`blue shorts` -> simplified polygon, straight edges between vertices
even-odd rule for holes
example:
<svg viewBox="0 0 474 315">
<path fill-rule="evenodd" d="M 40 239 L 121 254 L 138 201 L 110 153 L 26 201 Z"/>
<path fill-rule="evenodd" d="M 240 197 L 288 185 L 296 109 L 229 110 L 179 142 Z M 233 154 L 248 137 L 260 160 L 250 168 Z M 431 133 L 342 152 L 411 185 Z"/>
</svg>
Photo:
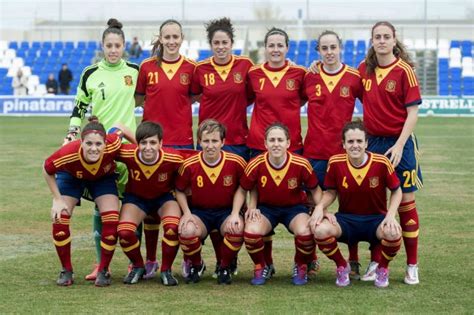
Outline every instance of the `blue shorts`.
<svg viewBox="0 0 474 315">
<path fill-rule="evenodd" d="M 358 243 L 360 241 L 365 241 L 371 244 L 375 244 L 379 242 L 376 233 L 378 227 L 384 219 L 385 215 L 381 214 L 367 215 L 359 215 L 343 213 L 338 212 L 335 214 L 337 221 L 341 227 L 342 233 L 338 240 L 339 241 L 350 245 Z"/>
<path fill-rule="evenodd" d="M 327 170 L 328 160 L 313 159 L 309 158 L 308 159 L 318 179 L 319 185 L 323 190 L 326 190 L 325 186 L 324 188 L 324 183 L 325 177 Z"/>
<path fill-rule="evenodd" d="M 402 192 L 405 193 L 414 192 L 423 187 L 423 183 L 421 169 L 419 163 L 419 154 L 417 140 L 413 133 L 408 139 L 404 147 L 402 158 L 399 164 L 396 168 L 397 175 L 400 181 Z M 391 147 L 395 144 L 398 138 L 396 137 L 385 137 L 369 136 L 368 141 L 368 151 L 376 153 L 383 154 Z"/>
<path fill-rule="evenodd" d="M 116 182 L 117 176 L 116 174 L 108 175 L 94 181 L 79 179 L 75 178 L 70 174 L 66 172 L 60 172 L 56 173 L 56 181 L 61 195 L 69 196 L 80 200 L 86 189 L 88 193 L 89 193 L 93 200 L 103 195 L 110 194 L 118 196 L 117 186 Z"/>
<path fill-rule="evenodd" d="M 250 158 L 250 149 L 245 145 L 224 145 L 221 149 L 227 152 L 233 153 L 240 156 L 241 157 L 247 162 Z M 198 144 L 196 148 L 197 150 L 202 151 L 202 147 Z"/>
<path fill-rule="evenodd" d="M 220 228 L 223 223 L 231 213 L 233 211 L 230 209 L 226 209 L 204 210 L 195 208 L 191 208 L 191 213 L 199 218 L 204 224 L 206 228 L 208 234 L 213 230 L 218 230 L 220 233 Z"/>
<path fill-rule="evenodd" d="M 158 198 L 150 199 L 145 199 L 130 193 L 125 193 L 124 198 L 122 202 L 124 204 L 130 203 L 135 205 L 148 215 L 152 214 L 157 211 L 168 201 L 174 201 L 175 199 L 171 193 L 166 193 Z"/>
<path fill-rule="evenodd" d="M 280 223 L 284 224 L 287 229 L 290 233 L 294 233 L 290 230 L 289 226 L 292 220 L 300 213 L 304 213 L 308 214 L 309 210 L 306 206 L 302 205 L 297 205 L 289 207 L 282 207 L 263 205 L 258 205 L 258 209 L 262 212 L 260 213 L 265 216 L 270 222 L 272 227 L 272 230 Z"/>
<path fill-rule="evenodd" d="M 249 150 L 250 152 L 249 154 L 250 158 L 248 159 L 251 159 L 264 152 L 266 151 L 264 151 L 250 148 Z M 290 152 L 295 153 L 299 155 L 302 155 L 303 151 L 303 149 L 298 149 L 300 150 L 292 151 Z"/>
</svg>

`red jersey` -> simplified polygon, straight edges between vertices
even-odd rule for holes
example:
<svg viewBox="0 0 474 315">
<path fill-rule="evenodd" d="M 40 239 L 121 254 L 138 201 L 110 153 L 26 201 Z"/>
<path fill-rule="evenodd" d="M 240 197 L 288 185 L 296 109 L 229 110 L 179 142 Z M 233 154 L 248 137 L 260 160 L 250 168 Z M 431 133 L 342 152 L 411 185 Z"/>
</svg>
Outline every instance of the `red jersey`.
<svg viewBox="0 0 474 315">
<path fill-rule="evenodd" d="M 45 160 L 44 168 L 48 174 L 53 175 L 60 171 L 64 171 L 79 179 L 93 181 L 114 173 L 116 166 L 114 160 L 118 154 L 121 147 L 121 137 L 116 133 L 106 135 L 106 146 L 102 155 L 97 162 L 93 163 L 86 162 L 83 156 L 80 140 L 76 140 L 63 146 L 49 157 Z"/>
<path fill-rule="evenodd" d="M 247 107 L 250 102 L 251 104 L 247 73 L 253 65 L 252 61 L 246 57 L 233 56 L 227 65 L 218 65 L 214 62 L 212 57 L 197 64 L 193 77 L 192 88 L 193 94 L 202 94 L 200 102 L 199 113 L 199 123 L 206 119 L 213 118 L 226 126 L 227 131 L 225 141 L 226 145 L 238 145 L 245 144 L 248 135 L 247 118 Z"/>
<path fill-rule="evenodd" d="M 128 171 L 128 180 L 125 191 L 133 194 L 144 199 L 155 199 L 174 189 L 174 182 L 179 168 L 183 162 L 183 158 L 177 151 L 170 148 L 162 148 L 159 153 L 159 158 L 157 162 L 151 165 L 147 165 L 140 161 L 138 147 L 134 144 L 124 144 L 117 159 L 127 165 Z"/>
<path fill-rule="evenodd" d="M 281 68 L 273 69 L 266 64 L 252 67 L 249 72 L 249 78 L 252 89 L 255 95 L 255 101 L 247 144 L 249 148 L 265 151 L 264 140 L 264 136 L 265 130 L 268 126 L 277 121 L 283 123 L 289 128 L 290 134 L 290 151 L 294 151 L 302 149 L 302 144 L 300 114 L 301 106 L 305 99 L 304 90 L 304 77 L 307 71 L 302 67 L 296 66 L 292 66 L 287 63 Z"/>
<path fill-rule="evenodd" d="M 259 155 L 250 161 L 245 171 L 245 175 L 241 178 L 240 183 L 243 189 L 248 190 L 252 190 L 256 185 L 258 193 L 258 204 L 270 205 L 272 206 L 287 207 L 302 204 L 306 201 L 306 194 L 302 188 L 313 189 L 317 187 L 318 181 L 308 160 L 298 155 L 288 152 L 286 162 L 278 169 L 273 167 L 268 159 L 268 151 Z"/>
<path fill-rule="evenodd" d="M 371 74 L 366 73 L 366 65 L 364 61 L 359 65 L 359 70 L 364 88 L 363 91 L 363 114 L 365 126 L 369 134 L 377 136 L 399 136 L 402 130 L 407 117 L 407 112 L 406 107 L 417 105 L 422 103 L 418 82 L 414 71 L 411 66 L 401 59 L 397 59 L 394 63 L 385 67 L 376 67 L 375 72 Z"/>
<path fill-rule="evenodd" d="M 339 72 L 332 74 L 325 72 L 322 66 L 319 66 L 319 74 L 308 73 L 305 77 L 304 85 L 306 94 L 308 98 L 308 129 L 304 144 L 304 157 L 315 159 L 327 160 L 333 155 L 344 152 L 341 141 L 341 133 L 343 128 L 346 123 L 351 121 L 354 109 L 356 98 L 361 98 L 362 88 L 359 74 L 357 70 L 344 64 L 342 68 Z"/>
<path fill-rule="evenodd" d="M 214 209 L 228 209 L 232 208 L 234 194 L 239 185 L 239 181 L 244 172 L 246 162 L 238 155 L 232 153 L 221 151 L 221 161 L 216 166 L 209 166 L 204 160 L 201 152 L 185 160 L 179 171 L 179 175 L 176 181 L 176 189 L 183 191 L 190 187 L 192 193 L 190 202 L 190 206 L 205 210 Z"/>
<path fill-rule="evenodd" d="M 348 158 L 347 154 L 342 154 L 336 155 L 330 158 L 324 184 L 327 189 L 333 189 L 337 191 L 339 203 L 339 212 L 361 215 L 380 214 L 386 214 L 387 210 L 387 198 L 386 189 L 395 190 L 400 186 L 399 180 L 390 161 L 383 155 L 367 152 L 368 158 L 365 164 L 359 167 L 352 166 Z"/>
<path fill-rule="evenodd" d="M 190 94 L 191 82 L 195 66 L 194 62 L 182 56 L 177 61 L 170 63 L 162 60 L 161 67 L 157 67 L 157 57 L 155 56 L 144 60 L 140 67 L 136 90 L 136 94 L 146 95 L 143 116 L 143 121 L 151 121 L 160 123 L 164 130 L 163 145 L 188 145 L 193 144 L 192 125 L 192 111 Z"/>
</svg>

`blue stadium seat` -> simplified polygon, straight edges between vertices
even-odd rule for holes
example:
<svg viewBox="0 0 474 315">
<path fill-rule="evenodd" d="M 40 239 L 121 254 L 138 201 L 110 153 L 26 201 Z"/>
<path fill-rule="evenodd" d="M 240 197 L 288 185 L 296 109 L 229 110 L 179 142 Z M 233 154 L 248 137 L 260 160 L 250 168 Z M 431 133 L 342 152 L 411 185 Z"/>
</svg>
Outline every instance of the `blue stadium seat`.
<svg viewBox="0 0 474 315">
<path fill-rule="evenodd" d="M 48 58 L 49 56 L 49 50 L 45 49 L 41 49 L 39 53 L 39 58 Z"/>
<path fill-rule="evenodd" d="M 8 72 L 8 69 L 6 68 L 0 68 L 0 78 L 2 78 L 6 76 Z"/>
<path fill-rule="evenodd" d="M 297 46 L 297 41 L 295 40 L 290 40 L 289 43 L 289 50 L 293 49 L 296 50 Z"/>
<path fill-rule="evenodd" d="M 41 47 L 41 42 L 37 41 L 33 41 L 31 45 L 31 48 L 36 48 L 34 49 L 39 50 Z"/>
<path fill-rule="evenodd" d="M 13 42 L 9 42 L 8 47 L 8 48 L 16 50 L 18 50 L 18 43 L 15 41 L 11 41 Z"/>
<path fill-rule="evenodd" d="M 64 47 L 64 43 L 61 41 L 55 41 L 53 44 L 53 49 L 56 50 L 62 50 Z"/>
<path fill-rule="evenodd" d="M 464 77 L 463 80 L 463 95 L 472 96 L 474 96 L 474 77 Z"/>
<path fill-rule="evenodd" d="M 301 66 L 305 66 L 306 68 L 307 62 L 307 58 L 306 54 L 298 54 L 297 56 L 296 63 Z"/>
<path fill-rule="evenodd" d="M 30 43 L 27 41 L 22 41 L 20 44 L 20 48 L 23 49 L 28 50 L 30 47 Z"/>
<path fill-rule="evenodd" d="M 358 40 L 357 43 L 356 50 L 357 54 L 363 54 L 365 56 L 366 51 L 367 49 L 365 40 Z"/>
<path fill-rule="evenodd" d="M 53 58 L 61 58 L 61 50 L 57 49 L 52 49 L 50 52 L 50 56 Z"/>
<path fill-rule="evenodd" d="M 212 54 L 211 50 L 204 49 L 200 49 L 202 50 L 199 50 L 198 55 L 198 61 L 199 61 L 203 60 L 211 56 Z"/>
<path fill-rule="evenodd" d="M 240 49 L 234 49 L 233 52 L 234 54 L 240 56 L 242 54 L 242 50 Z"/>
<path fill-rule="evenodd" d="M 70 41 L 66 41 L 65 44 L 64 48 L 67 50 L 73 50 L 75 49 L 74 42 Z"/>
<path fill-rule="evenodd" d="M 142 53 L 142 57 L 147 58 L 149 58 L 151 55 L 151 51 L 149 50 L 144 50 Z"/>
<path fill-rule="evenodd" d="M 450 44 L 450 48 L 460 48 L 461 42 L 458 40 L 452 40 Z"/>
<path fill-rule="evenodd" d="M 461 49 L 462 57 L 471 57 L 472 55 L 472 41 L 468 40 L 465 40 L 461 42 Z"/>
<path fill-rule="evenodd" d="M 87 44 L 87 48 L 88 50 L 92 50 L 94 51 L 98 49 L 98 45 L 97 41 L 88 41 Z"/>
<path fill-rule="evenodd" d="M 317 40 L 311 40 L 309 45 L 309 49 L 310 53 L 310 55 L 312 51 L 316 51 L 317 44 Z"/>
<path fill-rule="evenodd" d="M 308 41 L 306 40 L 300 40 L 298 44 L 298 50 L 297 48 L 298 55 L 300 55 L 302 54 L 306 57 L 308 53 L 308 46 L 309 48 Z"/>
<path fill-rule="evenodd" d="M 344 51 L 350 51 L 352 54 L 354 51 L 355 45 L 354 40 L 346 40 L 344 44 L 343 43 L 343 47 Z"/>
<path fill-rule="evenodd" d="M 320 59 L 320 57 L 319 53 L 315 50 L 310 50 L 308 58 L 308 62 L 309 64 L 314 61 Z"/>
<path fill-rule="evenodd" d="M 77 46 L 76 48 L 81 50 L 85 50 L 86 48 L 86 42 L 84 41 L 78 41 Z"/>
<path fill-rule="evenodd" d="M 16 56 L 19 57 L 24 58 L 24 60 L 27 54 L 27 50 L 17 49 L 16 52 Z"/>
<path fill-rule="evenodd" d="M 52 42 L 50 41 L 44 41 L 42 44 L 42 48 L 44 49 L 51 50 L 52 48 Z"/>
</svg>

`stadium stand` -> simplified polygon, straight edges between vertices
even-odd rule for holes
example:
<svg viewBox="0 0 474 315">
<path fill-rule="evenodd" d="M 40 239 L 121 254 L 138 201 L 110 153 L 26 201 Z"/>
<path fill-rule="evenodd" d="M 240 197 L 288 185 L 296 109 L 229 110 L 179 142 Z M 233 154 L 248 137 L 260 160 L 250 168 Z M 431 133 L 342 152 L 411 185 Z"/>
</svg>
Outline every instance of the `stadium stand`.
<svg viewBox="0 0 474 315">
<path fill-rule="evenodd" d="M 93 41 L 80 41 L 76 42 L 68 41 L 32 41 L 10 42 L 0 41 L 0 94 L 5 95 L 12 94 L 11 81 L 18 68 L 22 68 L 23 72 L 29 76 L 28 86 L 30 95 L 44 95 L 46 90 L 44 84 L 49 73 L 57 74 L 62 64 L 66 62 L 73 73 L 72 87 L 77 86 L 82 69 L 93 62 L 101 56 L 101 47 L 99 42 Z M 434 72 L 436 76 L 437 93 L 442 96 L 474 95 L 473 42 L 469 40 L 450 40 L 442 39 L 438 40 L 430 39 L 426 41 L 418 39 L 405 39 L 404 44 L 413 52 L 429 50 L 435 52 L 436 58 L 433 62 Z M 298 64 L 306 67 L 310 65 L 312 61 L 320 59 L 316 48 L 317 42 L 313 40 L 290 40 L 287 58 Z M 356 67 L 364 58 L 369 45 L 366 40 L 360 40 L 349 39 L 344 42 L 341 60 L 350 66 Z M 184 40 L 180 52 L 189 58 L 200 61 L 213 55 L 206 40 Z M 151 55 L 151 44 L 142 41 L 143 53 L 139 58 L 129 58 L 130 61 L 139 64 Z M 234 53 L 240 55 L 244 48 L 244 40 L 236 40 L 234 44 Z M 131 44 L 127 41 L 127 47 Z"/>
</svg>

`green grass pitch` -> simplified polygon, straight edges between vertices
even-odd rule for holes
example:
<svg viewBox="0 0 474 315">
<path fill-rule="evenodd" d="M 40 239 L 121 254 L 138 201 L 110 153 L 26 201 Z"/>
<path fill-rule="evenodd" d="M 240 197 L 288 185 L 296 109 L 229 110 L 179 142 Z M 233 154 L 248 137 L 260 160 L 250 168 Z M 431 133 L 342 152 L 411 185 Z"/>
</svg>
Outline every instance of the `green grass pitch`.
<svg viewBox="0 0 474 315">
<path fill-rule="evenodd" d="M 473 267 L 474 221 L 473 216 L 474 122 L 473 118 L 420 118 L 416 131 L 421 147 L 421 162 L 424 178 L 424 188 L 416 195 L 421 224 L 419 253 L 420 286 L 408 286 L 402 283 L 406 256 L 403 247 L 391 266 L 390 288 L 377 290 L 372 283 L 354 282 L 347 288 L 335 287 L 334 264 L 318 251 L 322 264 L 320 273 L 304 287 L 295 287 L 290 283 L 292 260 L 294 251 L 293 238 L 283 229 L 278 227 L 274 242 L 274 255 L 277 273 L 264 287 L 252 287 L 249 283 L 252 273 L 252 265 L 244 247 L 240 253 L 239 273 L 231 286 L 218 286 L 211 276 L 215 262 L 210 242 L 205 243 L 203 255 L 209 267 L 200 283 L 187 286 L 179 276 L 180 285 L 172 288 L 164 287 L 155 280 L 145 281 L 133 286 L 125 286 L 121 281 L 126 272 L 127 260 L 118 246 L 112 263 L 113 283 L 109 288 L 97 288 L 82 279 L 90 270 L 94 257 L 91 229 L 92 217 L 92 203 L 86 202 L 77 209 L 72 220 L 73 260 L 75 271 L 75 284 L 71 287 L 56 287 L 55 282 L 60 266 L 51 239 L 50 211 L 51 195 L 41 175 L 41 165 L 45 158 L 59 147 L 66 129 L 67 117 L 0 117 L 0 313 L 225 313 L 229 314 L 248 313 L 299 314 L 310 313 L 472 313 L 474 305 Z M 364 270 L 368 262 L 367 244 L 360 244 L 361 263 Z M 173 270 L 179 274 L 182 254 L 179 253 Z"/>
</svg>

